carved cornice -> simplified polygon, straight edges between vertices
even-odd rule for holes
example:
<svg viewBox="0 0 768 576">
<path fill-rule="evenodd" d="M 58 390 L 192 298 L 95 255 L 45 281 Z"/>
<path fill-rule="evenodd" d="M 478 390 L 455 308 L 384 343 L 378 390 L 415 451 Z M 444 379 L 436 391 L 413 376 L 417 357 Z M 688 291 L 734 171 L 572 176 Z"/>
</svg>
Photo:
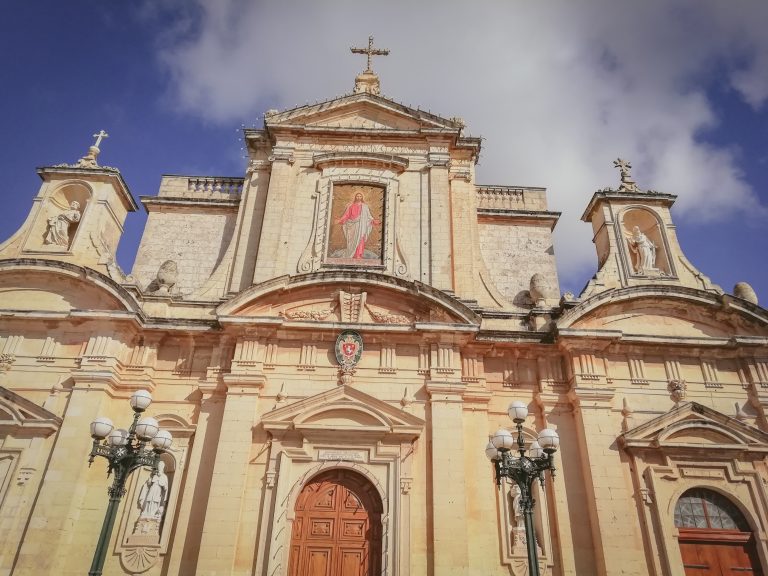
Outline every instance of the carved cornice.
<svg viewBox="0 0 768 576">
<path fill-rule="evenodd" d="M 329 152 L 331 153 L 315 154 L 313 157 L 313 165 L 315 168 L 322 169 L 328 166 L 369 166 L 394 170 L 399 173 L 407 169 L 409 162 L 405 157 L 387 154 L 368 152 Z"/>
</svg>

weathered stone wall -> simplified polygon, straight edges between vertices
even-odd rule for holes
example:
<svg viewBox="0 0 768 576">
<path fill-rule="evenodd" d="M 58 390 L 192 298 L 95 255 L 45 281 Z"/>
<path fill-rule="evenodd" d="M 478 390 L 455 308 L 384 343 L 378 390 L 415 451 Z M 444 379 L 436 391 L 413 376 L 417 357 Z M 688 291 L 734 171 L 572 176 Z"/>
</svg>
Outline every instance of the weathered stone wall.
<svg viewBox="0 0 768 576">
<path fill-rule="evenodd" d="M 531 276 L 536 273 L 542 274 L 547 280 L 555 298 L 560 294 L 551 232 L 548 225 L 540 225 L 524 223 L 516 223 L 499 219 L 481 219 L 479 224 L 480 246 L 482 255 L 497 289 L 506 297 L 509 302 L 522 307 L 530 307 L 531 303 L 528 297 Z"/>
</svg>

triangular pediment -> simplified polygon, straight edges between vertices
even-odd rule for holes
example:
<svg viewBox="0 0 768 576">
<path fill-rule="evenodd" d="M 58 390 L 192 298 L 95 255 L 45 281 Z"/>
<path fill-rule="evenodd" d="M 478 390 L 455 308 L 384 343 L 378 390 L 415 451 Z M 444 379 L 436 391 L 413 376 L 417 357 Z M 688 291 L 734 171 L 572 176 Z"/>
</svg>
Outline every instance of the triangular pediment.
<svg viewBox="0 0 768 576">
<path fill-rule="evenodd" d="M 303 106 L 280 112 L 267 113 L 265 124 L 268 129 L 284 127 L 331 128 L 337 129 L 370 130 L 418 131 L 423 130 L 459 131 L 463 125 L 460 120 L 443 118 L 439 116 L 403 105 L 383 97 L 365 93 L 358 93 L 315 104 Z"/>
<path fill-rule="evenodd" d="M 689 402 L 680 405 L 666 413 L 628 431 L 619 437 L 619 444 L 629 450 L 659 450 L 667 452 L 688 452 L 698 450 L 706 450 L 712 455 L 735 450 L 768 453 L 768 434 L 713 409 L 694 402 Z"/>
<path fill-rule="evenodd" d="M 262 417 L 262 422 L 265 429 L 275 435 L 297 432 L 306 438 L 325 438 L 351 435 L 352 438 L 413 440 L 419 436 L 424 426 L 424 421 L 417 417 L 348 385 L 344 385 L 272 410 Z"/>
<path fill-rule="evenodd" d="M 3 387 L 0 387 L 0 434 L 18 437 L 46 437 L 57 431 L 61 424 L 61 418 L 21 396 Z"/>
</svg>

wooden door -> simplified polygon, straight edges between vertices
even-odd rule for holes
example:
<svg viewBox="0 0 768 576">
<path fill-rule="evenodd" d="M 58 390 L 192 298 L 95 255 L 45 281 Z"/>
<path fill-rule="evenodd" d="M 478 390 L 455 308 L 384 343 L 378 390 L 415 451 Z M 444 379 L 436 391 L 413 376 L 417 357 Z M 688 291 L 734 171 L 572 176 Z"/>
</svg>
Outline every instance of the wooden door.
<svg viewBox="0 0 768 576">
<path fill-rule="evenodd" d="M 312 479 L 303 489 L 296 502 L 292 532 L 289 569 L 289 576 L 377 576 L 381 571 L 381 501 L 374 487 L 361 474 L 341 469 L 335 469 L 324 473 Z"/>
<path fill-rule="evenodd" d="M 751 533 L 717 533 L 713 531 L 707 531 L 703 534 L 692 533 L 688 530 L 681 530 L 680 539 L 680 547 L 686 576 L 763 576 L 757 557 L 754 542 Z"/>
<path fill-rule="evenodd" d="M 755 540 L 746 519 L 734 503 L 720 493 L 704 489 L 692 489 L 682 495 L 675 508 L 675 524 L 679 530 L 679 544 L 686 576 L 763 576 L 756 550 Z"/>
</svg>

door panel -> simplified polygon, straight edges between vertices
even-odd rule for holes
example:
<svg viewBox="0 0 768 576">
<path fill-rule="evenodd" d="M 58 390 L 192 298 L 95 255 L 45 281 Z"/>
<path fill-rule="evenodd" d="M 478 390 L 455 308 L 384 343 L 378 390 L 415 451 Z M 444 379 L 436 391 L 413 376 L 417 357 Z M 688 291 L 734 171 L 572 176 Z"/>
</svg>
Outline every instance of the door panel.
<svg viewBox="0 0 768 576">
<path fill-rule="evenodd" d="M 288 574 L 292 576 L 372 576 L 381 572 L 381 532 L 380 527 L 382 507 L 380 498 L 374 487 L 361 474 L 340 469 L 326 472 L 314 478 L 306 485 L 297 499 L 293 524 Z"/>
</svg>

